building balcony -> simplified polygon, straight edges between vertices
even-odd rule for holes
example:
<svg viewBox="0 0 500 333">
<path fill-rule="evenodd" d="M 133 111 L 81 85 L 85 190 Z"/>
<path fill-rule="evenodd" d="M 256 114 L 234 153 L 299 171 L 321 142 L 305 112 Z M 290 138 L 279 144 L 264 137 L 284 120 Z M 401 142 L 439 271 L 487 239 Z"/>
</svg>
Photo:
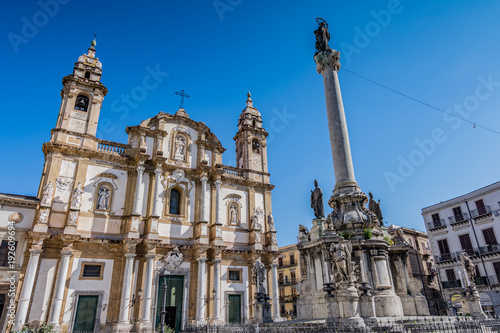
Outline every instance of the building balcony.
<svg viewBox="0 0 500 333">
<path fill-rule="evenodd" d="M 442 229 L 446 228 L 446 224 L 444 220 L 445 219 L 439 219 L 441 220 L 437 220 L 430 222 L 428 222 L 428 229 L 429 231 L 433 231 Z"/>
<path fill-rule="evenodd" d="M 279 261 L 279 263 L 278 268 L 282 268 L 294 266 L 297 266 L 298 262 L 297 260 L 292 260 L 288 261 L 282 260 L 284 261 Z"/>
<path fill-rule="evenodd" d="M 279 298 L 279 300 L 281 303 L 292 302 L 296 302 L 298 300 L 299 296 L 300 295 L 288 295 L 284 296 L 280 296 Z"/>
<path fill-rule="evenodd" d="M 457 255 L 454 253 L 444 253 L 446 254 L 442 254 L 437 257 L 437 262 L 439 263 L 449 261 L 456 261 L 457 259 Z"/>
<path fill-rule="evenodd" d="M 281 285 L 285 286 L 288 285 L 295 285 L 297 282 L 295 278 L 290 279 L 287 277 L 284 278 L 286 279 L 278 279 L 278 284 Z"/>
<path fill-rule="evenodd" d="M 484 255 L 491 254 L 500 253 L 500 245 L 494 244 L 496 245 L 489 245 L 483 246 L 479 248 L 479 252 Z"/>
<path fill-rule="evenodd" d="M 491 215 L 492 213 L 490 206 L 485 206 L 471 211 L 471 217 L 477 219 L 479 219 L 487 217 Z"/>
<path fill-rule="evenodd" d="M 476 277 L 474 281 L 477 286 L 487 286 L 488 284 L 488 280 L 487 278 L 482 276 L 477 276 L 479 277 Z"/>
<path fill-rule="evenodd" d="M 457 251 L 456 254 L 457 258 L 460 258 L 461 253 L 463 252 L 467 253 L 468 257 L 479 256 L 480 252 L 480 249 L 476 248 L 474 249 L 468 249 L 460 251 Z"/>
<path fill-rule="evenodd" d="M 448 217 L 450 225 L 452 226 L 454 225 L 466 223 L 469 221 L 469 218 L 467 214 L 463 213 L 462 214 L 456 215 L 449 217 Z"/>
<path fill-rule="evenodd" d="M 455 288 L 461 288 L 461 283 L 460 279 L 458 279 L 454 281 L 442 281 L 442 286 L 444 289 Z"/>
</svg>

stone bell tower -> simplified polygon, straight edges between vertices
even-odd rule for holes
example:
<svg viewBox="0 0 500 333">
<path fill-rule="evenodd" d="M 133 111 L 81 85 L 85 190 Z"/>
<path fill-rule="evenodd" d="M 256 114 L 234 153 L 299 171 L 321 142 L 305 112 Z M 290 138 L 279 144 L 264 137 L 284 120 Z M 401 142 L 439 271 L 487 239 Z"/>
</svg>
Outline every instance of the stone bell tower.
<svg viewBox="0 0 500 333">
<path fill-rule="evenodd" d="M 268 134 L 262 126 L 262 118 L 260 113 L 253 105 L 250 92 L 248 91 L 246 105 L 239 118 L 238 126 L 239 130 L 234 138 L 236 142 L 236 151 L 237 167 L 243 169 L 266 173 L 268 172 L 267 159 L 267 147 L 266 138 Z"/>
<path fill-rule="evenodd" d="M 107 89 L 100 81 L 102 73 L 102 64 L 95 55 L 96 51 L 95 49 L 96 43 L 95 38 L 88 49 L 87 53 L 80 56 L 74 67 L 73 74 L 67 76 L 63 78 L 63 88 L 61 92 L 62 99 L 59 114 L 55 128 L 52 132 L 52 137 L 51 142 L 57 142 L 82 146 L 92 148 L 95 144 L 95 139 L 100 111 L 104 96 L 107 94 Z"/>
</svg>

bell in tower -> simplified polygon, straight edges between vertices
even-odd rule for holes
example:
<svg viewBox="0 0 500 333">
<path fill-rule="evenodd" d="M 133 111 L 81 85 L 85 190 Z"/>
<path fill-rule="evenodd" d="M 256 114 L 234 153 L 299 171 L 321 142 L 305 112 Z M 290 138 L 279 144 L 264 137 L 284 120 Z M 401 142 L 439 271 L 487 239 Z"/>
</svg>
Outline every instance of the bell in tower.
<svg viewBox="0 0 500 333">
<path fill-rule="evenodd" d="M 268 134 L 262 126 L 262 118 L 260 112 L 254 107 L 250 92 L 248 91 L 246 105 L 239 118 L 238 126 L 239 130 L 234 138 L 236 142 L 236 148 L 237 166 L 238 168 L 250 170 L 267 173 L 267 161 L 266 138 Z"/>
</svg>

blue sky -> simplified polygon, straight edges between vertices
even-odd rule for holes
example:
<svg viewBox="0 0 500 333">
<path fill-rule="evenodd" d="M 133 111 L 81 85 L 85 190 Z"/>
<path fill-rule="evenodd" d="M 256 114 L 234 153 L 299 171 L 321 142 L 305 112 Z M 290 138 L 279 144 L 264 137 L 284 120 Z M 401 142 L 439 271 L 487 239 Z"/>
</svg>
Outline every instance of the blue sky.
<svg viewBox="0 0 500 333">
<path fill-rule="evenodd" d="M 500 116 L 500 42 L 500 2 L 494 1 L 275 1 L 226 0 L 210 1 L 112 1 L 44 0 L 37 1 L 1 2 L 0 9 L 2 80 L 0 84 L 2 121 L 0 125 L 1 163 L 0 192 L 35 195 L 43 166 L 42 144 L 50 139 L 50 131 L 55 125 L 60 104 L 61 79 L 72 72 L 74 62 L 87 49 L 93 34 L 97 33 L 97 55 L 103 64 L 102 81 L 109 90 L 100 115 L 99 136 L 110 141 L 127 142 L 125 127 L 135 125 L 161 111 L 172 113 L 179 107 L 179 98 L 174 93 L 183 89 L 190 95 L 184 106 L 192 119 L 205 122 L 218 137 L 227 150 L 222 160 L 226 164 L 235 165 L 234 140 L 239 115 L 244 106 L 247 89 L 251 90 L 254 104 L 262 114 L 265 128 L 270 132 L 268 154 L 272 183 L 276 185 L 273 195 L 273 208 L 280 246 L 295 243 L 299 224 L 311 226 L 310 190 L 316 177 L 323 190 L 326 204 L 335 183 L 326 118 L 323 83 L 313 61 L 315 20 L 319 15 L 328 21 L 332 38 L 330 46 L 340 51 L 342 68 L 339 74 L 348 125 L 356 179 L 364 192 L 372 191 L 381 204 L 386 222 L 425 231 L 420 209 L 498 181 Z M 122 95 L 130 95 L 148 73 L 148 68 L 166 73 L 157 86 L 129 105 L 122 101 Z M 442 110 L 453 112 L 479 126 L 459 120 L 359 77 L 355 73 Z"/>
</svg>

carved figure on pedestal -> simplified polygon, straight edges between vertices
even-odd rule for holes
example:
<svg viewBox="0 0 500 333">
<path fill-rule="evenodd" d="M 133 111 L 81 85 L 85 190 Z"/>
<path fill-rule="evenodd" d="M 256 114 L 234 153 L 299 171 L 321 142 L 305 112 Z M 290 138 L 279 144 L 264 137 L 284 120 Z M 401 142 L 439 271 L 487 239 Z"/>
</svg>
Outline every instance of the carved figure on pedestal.
<svg viewBox="0 0 500 333">
<path fill-rule="evenodd" d="M 71 197 L 71 208 L 76 209 L 80 209 L 80 208 L 82 201 L 82 197 L 83 191 L 81 188 L 81 183 L 78 183 L 77 187 L 73 190 Z"/>
<path fill-rule="evenodd" d="M 99 189 L 98 197 L 97 202 L 97 209 L 102 210 L 107 210 L 109 209 L 109 205 L 110 189 L 105 186 L 101 186 Z"/>
<path fill-rule="evenodd" d="M 275 231 L 274 219 L 272 215 L 272 212 L 270 212 L 268 216 L 268 219 L 269 231 Z"/>
<path fill-rule="evenodd" d="M 305 237 L 307 237 L 308 241 L 310 241 L 310 235 L 309 231 L 305 226 L 301 225 L 299 225 L 299 240 L 301 240 Z"/>
<path fill-rule="evenodd" d="M 185 138 L 183 135 L 177 135 L 175 141 L 175 151 L 174 155 L 175 159 L 178 159 L 183 160 L 185 156 L 186 139 Z"/>
<path fill-rule="evenodd" d="M 323 51 L 327 51 L 331 49 L 328 44 L 328 42 L 330 39 L 330 35 L 328 31 L 328 26 L 327 22 L 323 19 L 318 17 L 316 20 L 319 25 L 319 27 L 314 32 L 314 33 L 316 37 L 316 42 L 315 46 L 317 51 L 319 52 Z"/>
<path fill-rule="evenodd" d="M 315 187 L 314 192 L 312 189 L 311 192 L 311 208 L 313 208 L 315 216 L 319 219 L 324 217 L 323 198 L 322 190 L 318 187 L 318 183 L 316 179 L 314 182 Z"/>
<path fill-rule="evenodd" d="M 337 283 L 342 282 L 346 282 L 351 283 L 354 281 L 353 272 L 353 264 L 351 258 L 352 249 L 352 245 L 350 242 L 346 242 L 342 239 L 337 243 L 332 243 L 329 250 L 331 258 L 332 266 L 332 270 L 334 277 L 334 281 Z"/>
<path fill-rule="evenodd" d="M 373 196 L 371 192 L 369 192 L 369 198 L 370 196 L 369 203 L 369 210 L 375 214 L 378 220 L 382 223 L 383 219 L 382 210 L 381 212 L 380 203 L 380 199 L 377 203 L 373 198 Z"/>
<path fill-rule="evenodd" d="M 71 211 L 69 214 L 68 221 L 68 225 L 71 226 L 76 226 L 77 224 L 78 217 L 79 215 L 78 211 Z"/>
<path fill-rule="evenodd" d="M 402 228 L 397 228 L 395 231 L 395 235 L 393 239 L 395 245 L 409 245 L 407 241 L 405 240 L 404 235 Z"/>
<path fill-rule="evenodd" d="M 49 206 L 51 205 L 53 190 L 54 189 L 51 180 L 43 189 L 43 194 L 41 204 L 43 206 Z"/>
<path fill-rule="evenodd" d="M 257 287 L 257 293 L 260 293 L 265 294 L 266 292 L 265 284 L 266 282 L 266 270 L 264 264 L 261 263 L 260 260 L 256 260 L 253 266 L 252 271 L 252 281 Z"/>
<path fill-rule="evenodd" d="M 476 273 L 475 266 L 470 258 L 466 252 L 462 252 L 460 257 L 461 263 L 467 276 L 470 285 L 474 286 L 475 284 Z"/>
</svg>

